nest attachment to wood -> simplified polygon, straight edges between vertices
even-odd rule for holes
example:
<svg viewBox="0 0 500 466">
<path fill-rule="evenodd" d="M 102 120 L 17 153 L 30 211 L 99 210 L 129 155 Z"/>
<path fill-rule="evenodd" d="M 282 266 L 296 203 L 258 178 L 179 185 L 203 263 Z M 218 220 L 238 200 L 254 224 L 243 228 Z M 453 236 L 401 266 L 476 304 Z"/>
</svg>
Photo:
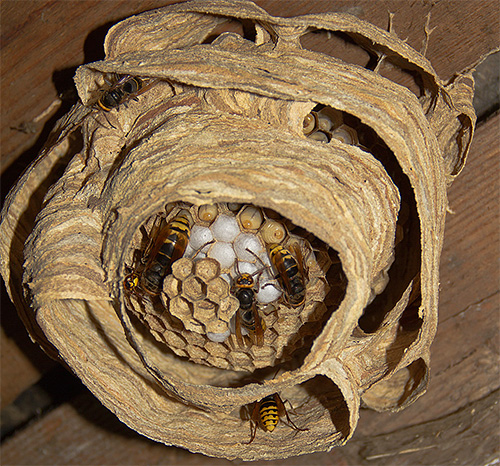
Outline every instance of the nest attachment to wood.
<svg viewBox="0 0 500 466">
<path fill-rule="evenodd" d="M 349 15 L 328 13 L 291 18 L 272 17 L 251 2 L 243 0 L 209 2 L 194 0 L 134 16 L 112 27 L 105 40 L 106 60 L 79 67 L 75 79 L 81 101 L 57 124 L 39 158 L 25 172 L 5 201 L 0 228 L 1 271 L 9 294 L 32 338 L 52 357 L 61 359 L 127 425 L 153 440 L 214 456 L 247 460 L 281 458 L 330 449 L 343 444 L 353 435 L 361 406 L 394 412 L 404 408 L 426 391 L 430 346 L 437 328 L 438 269 L 447 204 L 446 189 L 464 165 L 475 121 L 472 105 L 473 82 L 470 74 L 458 75 L 449 83 L 442 83 L 426 59 L 393 34 Z M 346 35 L 368 56 L 365 65 L 309 49 L 309 44 L 339 40 Z M 234 32 L 223 32 L 227 21 Z"/>
</svg>

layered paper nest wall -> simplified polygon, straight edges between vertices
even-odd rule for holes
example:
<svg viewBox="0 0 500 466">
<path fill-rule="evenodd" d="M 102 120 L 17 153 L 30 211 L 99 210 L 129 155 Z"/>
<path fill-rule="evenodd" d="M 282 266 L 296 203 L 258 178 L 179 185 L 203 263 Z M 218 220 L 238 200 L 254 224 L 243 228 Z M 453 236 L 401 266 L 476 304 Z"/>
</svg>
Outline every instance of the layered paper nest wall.
<svg viewBox="0 0 500 466">
<path fill-rule="evenodd" d="M 464 165 L 475 121 L 472 105 L 473 82 L 470 75 L 459 75 L 446 85 L 436 75 L 428 60 L 394 35 L 349 15 L 329 13 L 289 18 L 273 17 L 249 1 L 192 1 L 133 16 L 111 28 L 105 40 L 106 60 L 79 67 L 75 80 L 81 100 L 56 127 L 40 157 L 26 171 L 6 200 L 1 222 L 1 271 L 9 292 L 30 335 L 52 356 L 61 359 L 109 409 L 131 428 L 155 440 L 213 456 L 248 460 L 282 458 L 342 446 L 354 433 L 361 405 L 378 410 L 399 411 L 425 392 L 429 369 L 429 348 L 436 330 L 439 279 L 438 270 L 447 202 L 445 190 Z M 134 238 L 143 223 L 173 201 L 198 205 L 231 202 L 256 205 L 274 211 L 322 241 L 338 255 L 346 283 L 342 301 L 336 305 L 325 304 L 329 315 L 305 353 L 286 364 L 275 378 L 269 377 L 280 365 L 254 373 L 198 364 L 190 357 L 179 357 L 128 312 L 123 282 Z M 384 61 L 411 73 L 418 84 L 418 94 L 378 73 L 378 65 L 370 69 L 301 47 L 301 38 L 314 30 L 345 34 L 380 63 Z M 378 137 L 379 149 L 336 142 L 323 143 L 304 137 L 303 119 L 319 104 L 342 111 Z M 296 409 L 291 415 L 302 432 L 281 424 L 273 433 L 259 432 L 249 445 L 249 421 L 241 414 L 242 408 L 274 392 L 289 400 Z M 118 109 L 107 113 L 94 107 L 107 78 L 113 74 L 138 76 L 155 81 L 153 87 Z M 252 39 L 234 33 L 216 34 L 229 19 L 240 21 Z"/>
</svg>

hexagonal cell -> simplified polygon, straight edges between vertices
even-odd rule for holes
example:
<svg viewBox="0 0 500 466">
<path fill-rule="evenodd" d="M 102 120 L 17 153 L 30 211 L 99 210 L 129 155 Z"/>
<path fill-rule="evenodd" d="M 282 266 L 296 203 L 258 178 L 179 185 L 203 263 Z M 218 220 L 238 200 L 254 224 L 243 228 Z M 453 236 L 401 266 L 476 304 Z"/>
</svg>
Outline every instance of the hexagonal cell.
<svg viewBox="0 0 500 466">
<path fill-rule="evenodd" d="M 248 354 L 238 351 L 233 351 L 228 354 L 227 358 L 230 363 L 235 367 L 245 367 L 250 365 L 252 361 L 251 358 Z"/>
<path fill-rule="evenodd" d="M 237 298 L 231 295 L 227 298 L 222 300 L 220 303 L 217 316 L 221 320 L 228 323 L 239 307 L 239 302 Z"/>
<path fill-rule="evenodd" d="M 217 204 L 206 204 L 199 206 L 197 213 L 200 220 L 204 222 L 211 223 L 215 220 L 218 214 L 218 208 Z"/>
<path fill-rule="evenodd" d="M 268 316 L 266 316 L 261 313 L 260 314 L 264 321 L 266 328 L 269 329 L 273 328 L 278 319 L 277 315 L 275 314 L 274 313 Z"/>
<path fill-rule="evenodd" d="M 224 344 L 218 343 L 211 341 L 207 341 L 205 344 L 205 349 L 210 355 L 215 356 L 219 358 L 225 358 L 229 352 L 229 348 L 225 345 Z"/>
<path fill-rule="evenodd" d="M 291 334 L 297 334 L 302 324 L 300 320 L 301 319 L 296 318 L 296 319 L 291 320 L 288 322 L 289 324 L 287 328 L 288 328 L 288 332 Z"/>
<path fill-rule="evenodd" d="M 145 314 L 144 319 L 147 323 L 151 330 L 161 333 L 164 332 L 166 328 L 164 324 L 160 318 L 152 314 Z"/>
<path fill-rule="evenodd" d="M 229 294 L 230 287 L 227 281 L 220 277 L 216 277 L 208 282 L 207 287 L 207 298 L 215 302 L 219 302 L 222 299 L 226 298 Z"/>
<path fill-rule="evenodd" d="M 325 273 L 326 273 L 332 264 L 332 260 L 326 251 L 315 251 L 310 253 L 305 261 L 306 266 L 310 268 L 310 274 L 313 269 L 317 267 Z"/>
<path fill-rule="evenodd" d="M 241 225 L 243 229 L 250 230 L 255 230 L 259 229 L 263 221 L 263 215 L 261 209 L 253 205 L 249 205 L 242 209 L 238 216 Z"/>
<path fill-rule="evenodd" d="M 181 287 L 181 283 L 178 279 L 173 276 L 175 275 L 169 275 L 164 279 L 163 286 L 163 292 L 171 299 L 172 299 L 179 294 L 180 294 Z"/>
<path fill-rule="evenodd" d="M 211 230 L 216 241 L 232 242 L 235 238 L 240 232 L 240 228 L 235 218 L 231 216 L 225 215 L 220 215 L 211 226 Z"/>
<path fill-rule="evenodd" d="M 177 333 L 172 331 L 167 330 L 163 332 L 163 336 L 166 341 L 171 348 L 177 348 L 182 349 L 186 348 L 187 344 L 183 337 Z"/>
<path fill-rule="evenodd" d="M 278 336 L 277 332 L 273 329 L 269 328 L 264 332 L 264 344 L 270 346 L 272 345 L 273 347 L 276 346 L 276 340 Z"/>
<path fill-rule="evenodd" d="M 201 280 L 194 276 L 190 276 L 184 280 L 182 284 L 182 295 L 187 298 L 190 302 L 194 302 L 202 300 L 206 297 L 206 285 Z"/>
<path fill-rule="evenodd" d="M 316 141 L 323 142 L 327 143 L 329 140 L 329 136 L 325 133 L 322 131 L 317 131 L 312 133 L 307 137 L 309 138 Z"/>
<path fill-rule="evenodd" d="M 347 125 L 343 124 L 331 133 L 332 140 L 335 139 L 343 143 L 348 144 L 357 145 L 359 141 L 358 140 L 358 136 L 356 130 Z"/>
<path fill-rule="evenodd" d="M 279 311 L 279 320 L 281 321 L 282 319 L 287 320 L 293 320 L 298 319 L 299 315 L 301 311 L 301 308 L 293 308 L 285 304 L 284 304 L 280 306 Z"/>
<path fill-rule="evenodd" d="M 192 272 L 193 267 L 193 263 L 191 259 L 187 258 L 181 258 L 172 264 L 172 274 L 178 279 L 182 281 L 188 277 Z"/>
<path fill-rule="evenodd" d="M 236 239 L 233 245 L 235 253 L 240 261 L 246 261 L 253 262 L 256 260 L 254 255 L 248 251 L 248 249 L 252 251 L 258 255 L 264 250 L 264 247 L 258 238 L 255 234 L 247 233 L 241 233 Z"/>
<path fill-rule="evenodd" d="M 221 358 L 211 355 L 210 354 L 206 360 L 207 363 L 215 367 L 221 368 L 224 369 L 228 369 L 231 367 L 229 363 L 226 359 Z"/>
<path fill-rule="evenodd" d="M 203 348 L 197 346 L 191 345 L 190 345 L 186 347 L 186 351 L 188 352 L 190 358 L 193 359 L 198 359 L 205 360 L 209 356 L 208 355 L 207 351 Z"/>
<path fill-rule="evenodd" d="M 214 303 L 210 301 L 206 300 L 201 300 L 203 301 L 198 301 L 194 303 L 193 312 L 193 317 L 198 321 L 206 325 L 211 321 L 217 319 L 217 314 L 218 306 Z"/>
<path fill-rule="evenodd" d="M 211 258 L 204 258 L 196 261 L 194 269 L 194 275 L 206 283 L 220 275 L 220 266 L 219 262 L 215 259 Z"/>
<path fill-rule="evenodd" d="M 256 345 L 253 345 L 250 349 L 250 353 L 257 359 L 264 360 L 268 360 L 268 361 L 274 358 L 276 352 L 274 348 L 272 347 L 266 346 L 262 346 L 260 347 Z"/>
<path fill-rule="evenodd" d="M 205 335 L 205 330 L 204 325 L 199 322 L 193 318 L 189 320 L 184 320 L 183 322 L 185 329 L 191 332 L 192 333 L 196 333 L 200 334 Z"/>
<path fill-rule="evenodd" d="M 280 243 L 286 236 L 286 230 L 283 224 L 276 220 L 271 219 L 267 219 L 262 226 L 259 231 L 262 238 L 265 242 L 269 244 L 276 243 Z"/>
<path fill-rule="evenodd" d="M 208 227 L 200 225 L 194 225 L 192 229 L 189 244 L 189 250 L 191 251 L 190 255 L 186 249 L 186 254 L 189 254 L 189 258 L 196 254 L 197 252 L 204 251 L 206 252 L 205 246 L 208 246 L 213 240 L 213 236 L 211 231 Z"/>
<path fill-rule="evenodd" d="M 176 296 L 170 301 L 169 310 L 171 314 L 183 321 L 191 319 L 193 313 L 192 304 L 190 303 L 184 298 L 180 296 Z"/>
<path fill-rule="evenodd" d="M 208 253 L 208 257 L 217 260 L 220 265 L 221 269 L 227 269 L 231 268 L 234 263 L 235 259 L 235 253 L 233 247 L 231 243 L 222 242 L 218 242 L 212 246 Z"/>
<path fill-rule="evenodd" d="M 214 334 L 222 334 L 228 331 L 228 323 L 217 319 L 218 320 L 213 320 L 205 324 L 206 330 L 206 331 L 211 333 Z"/>
<path fill-rule="evenodd" d="M 159 318 L 166 329 L 178 332 L 184 328 L 182 321 L 176 317 L 171 314 L 167 309 L 163 309 L 163 311 L 157 317 Z M 167 300 L 166 295 L 163 294 Z"/>
<path fill-rule="evenodd" d="M 195 332 L 185 332 L 184 331 L 183 336 L 187 341 L 189 345 L 196 345 L 202 347 L 206 344 L 207 340 L 206 336 L 202 334 Z"/>
<path fill-rule="evenodd" d="M 317 114 L 318 121 L 317 124 L 319 130 L 327 132 L 331 132 L 343 124 L 343 119 L 342 112 L 331 107 L 327 106 L 318 111 Z"/>
</svg>

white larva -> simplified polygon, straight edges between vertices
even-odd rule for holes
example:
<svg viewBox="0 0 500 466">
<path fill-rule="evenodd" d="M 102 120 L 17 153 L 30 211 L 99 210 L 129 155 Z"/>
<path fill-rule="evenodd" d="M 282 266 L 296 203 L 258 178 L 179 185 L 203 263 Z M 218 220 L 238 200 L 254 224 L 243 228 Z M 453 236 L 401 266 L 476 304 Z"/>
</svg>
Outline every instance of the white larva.
<svg viewBox="0 0 500 466">
<path fill-rule="evenodd" d="M 218 209 L 217 205 L 213 204 L 204 204 L 206 205 L 201 205 L 198 210 L 198 216 L 202 221 L 206 222 L 210 222 L 210 223 L 214 221 L 218 214 Z"/>
<path fill-rule="evenodd" d="M 247 206 L 240 212 L 239 217 L 240 221 L 243 228 L 249 230 L 255 230 L 259 228 L 262 224 L 263 218 L 262 212 L 260 208 L 252 206 Z"/>
<path fill-rule="evenodd" d="M 267 219 L 261 227 L 260 232 L 262 238 L 265 242 L 269 244 L 274 243 L 279 243 L 286 237 L 286 232 L 285 228 L 282 223 L 271 219 Z"/>
</svg>

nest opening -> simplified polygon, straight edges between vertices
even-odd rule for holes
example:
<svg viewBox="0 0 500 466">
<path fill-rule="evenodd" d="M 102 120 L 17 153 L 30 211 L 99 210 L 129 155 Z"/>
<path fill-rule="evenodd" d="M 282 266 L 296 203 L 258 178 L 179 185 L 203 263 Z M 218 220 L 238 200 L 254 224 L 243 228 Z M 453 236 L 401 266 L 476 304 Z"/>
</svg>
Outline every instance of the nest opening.
<svg viewBox="0 0 500 466">
<path fill-rule="evenodd" d="M 369 406 L 376 406 L 378 410 L 388 410 L 401 409 L 413 401 L 421 395 L 425 389 L 428 377 L 428 366 L 422 358 L 419 358 L 407 366 L 395 372 L 395 373 L 371 386 L 362 396 L 364 402 Z"/>
<path fill-rule="evenodd" d="M 413 69 L 406 67 L 404 63 L 389 54 L 385 55 L 382 50 L 378 51 L 373 48 L 373 44 L 365 44 L 366 40 L 355 33 L 350 34 L 342 31 L 333 31 L 322 29 L 311 29 L 300 37 L 300 43 L 304 49 L 325 54 L 349 64 L 359 66 L 371 71 L 374 71 L 393 82 L 406 88 L 418 97 L 424 95 L 426 88 L 422 75 Z"/>
<path fill-rule="evenodd" d="M 301 46 L 305 49 L 329 55 L 335 58 L 340 59 L 344 62 L 363 67 L 366 67 L 371 58 L 371 54 L 365 49 L 357 44 L 353 38 L 347 33 L 340 31 L 331 31 L 323 29 L 313 29 L 304 34 L 300 38 Z"/>
<path fill-rule="evenodd" d="M 316 376 L 300 385 L 304 389 L 308 397 L 301 407 L 305 411 L 313 418 L 326 410 L 329 414 L 331 421 L 337 432 L 341 433 L 343 438 L 348 438 L 351 429 L 349 408 L 341 391 L 335 383 L 327 377 L 322 375 L 316 375 Z"/>
<path fill-rule="evenodd" d="M 180 357 L 186 357 L 196 363 L 224 369 L 251 371 L 268 366 L 272 367 L 293 360 L 296 367 L 300 366 L 326 322 L 338 307 L 345 293 L 346 282 L 338 254 L 313 235 L 272 210 L 250 205 L 219 203 L 197 206 L 182 202 L 167 204 L 165 211 L 148 219 L 138 230 L 132 242 L 125 268 L 124 293 L 126 306 L 151 332 L 156 339 L 166 344 Z M 169 258 L 176 253 L 175 262 Z"/>
<path fill-rule="evenodd" d="M 222 34 L 227 33 L 237 34 L 248 41 L 255 42 L 257 33 L 254 21 L 243 19 L 239 20 L 231 18 L 227 18 L 224 22 L 216 26 L 202 43 L 205 44 L 210 44 L 219 38 Z"/>
<path fill-rule="evenodd" d="M 410 283 L 419 273 L 421 262 L 420 225 L 414 192 L 408 177 L 403 171 L 395 156 L 375 131 L 362 123 L 356 116 L 345 114 L 344 119 L 350 126 L 356 129 L 361 147 L 380 161 L 398 189 L 400 194 L 401 200 L 396 226 L 394 244 L 394 260 L 387 270 L 383 270 L 380 279 L 380 289 L 375 282 L 372 301 L 364 310 L 358 322 L 360 329 L 366 333 L 374 333 L 379 329 L 385 317 L 401 298 Z"/>
<path fill-rule="evenodd" d="M 402 202 L 396 226 L 396 233 L 393 263 L 386 272 L 388 279 L 387 285 L 383 292 L 374 297 L 373 301 L 366 307 L 358 321 L 359 328 L 367 334 L 372 334 L 379 330 L 384 320 L 400 300 L 411 282 L 419 276 L 421 263 L 420 226 L 414 198 L 408 182 L 403 185 L 405 189 L 400 189 L 402 196 Z M 415 311 L 409 311 L 404 326 L 419 327 L 419 321 L 413 317 Z M 418 299 L 414 292 L 413 301 L 407 305 L 416 303 Z M 418 305 L 416 311 L 418 312 Z"/>
<path fill-rule="evenodd" d="M 342 393 L 335 383 L 325 376 L 318 375 L 307 381 L 284 390 L 280 393 L 272 394 L 263 399 L 258 399 L 239 408 L 233 415 L 238 416 L 242 422 L 251 424 L 256 432 L 250 432 L 250 444 L 275 445 L 297 435 L 312 436 L 318 440 L 323 437 L 340 439 L 348 437 L 351 429 L 348 405 Z M 268 435 L 259 419 L 260 414 L 269 408 L 269 400 L 271 400 L 271 407 L 276 400 L 276 407 L 283 403 L 276 428 L 280 430 L 280 435 Z M 268 404 L 263 409 L 264 403 Z"/>
<path fill-rule="evenodd" d="M 360 119 L 353 115 L 318 103 L 304 119 L 304 136 L 326 143 L 335 139 L 341 142 L 357 146 L 369 153 L 381 163 L 400 193 L 401 203 L 396 225 L 394 244 L 394 258 L 392 263 L 380 273 L 373 285 L 371 302 L 364 310 L 353 336 L 373 333 L 377 331 L 388 314 L 399 300 L 410 283 L 418 274 L 420 269 L 420 226 L 414 193 L 408 178 L 403 172 L 394 154 L 372 128 L 362 123 Z M 337 281 L 329 280 L 337 285 L 337 297 L 342 298 L 345 291 L 345 276 L 340 269 Z M 337 262 L 334 258 L 333 263 Z"/>
</svg>

